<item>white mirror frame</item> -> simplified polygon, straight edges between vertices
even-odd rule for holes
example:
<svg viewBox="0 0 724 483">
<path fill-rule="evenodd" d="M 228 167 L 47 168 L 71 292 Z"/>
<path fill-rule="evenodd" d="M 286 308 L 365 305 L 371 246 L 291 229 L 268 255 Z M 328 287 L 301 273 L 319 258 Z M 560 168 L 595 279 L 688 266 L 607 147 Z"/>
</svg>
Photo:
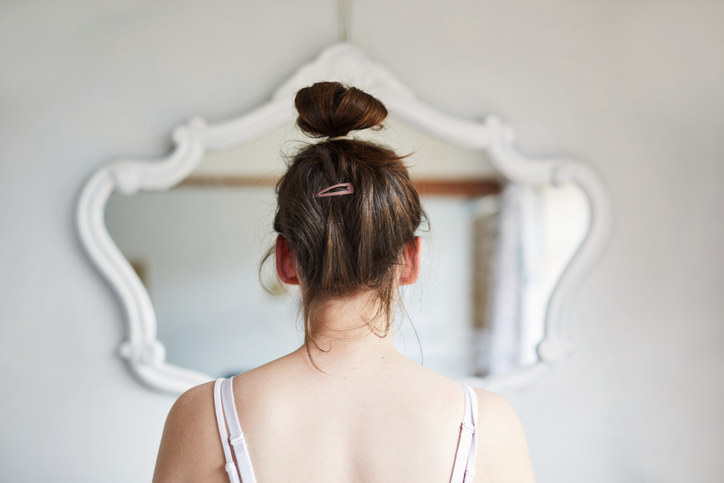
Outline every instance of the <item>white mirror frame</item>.
<svg viewBox="0 0 724 483">
<path fill-rule="evenodd" d="M 486 152 L 491 163 L 510 181 L 530 186 L 574 183 L 582 189 L 590 204 L 591 223 L 585 238 L 560 276 L 550 296 L 546 312 L 544 337 L 538 346 L 539 363 L 509 372 L 484 378 L 467 378 L 466 383 L 494 390 L 506 386 L 523 384 L 542 374 L 552 363 L 570 352 L 571 346 L 563 330 L 566 304 L 573 290 L 599 254 L 608 238 L 611 224 L 610 203 L 605 189 L 591 168 L 569 159 L 534 159 L 519 152 L 514 145 L 514 131 L 494 116 L 488 116 L 481 122 L 465 120 L 441 112 L 425 104 L 381 66 L 373 63 L 358 49 L 348 44 L 340 43 L 327 48 L 312 62 L 302 67 L 273 94 L 272 99 L 258 108 L 235 119 L 217 124 L 209 124 L 201 118 L 195 118 L 173 130 L 174 151 L 166 157 L 154 160 L 121 159 L 103 166 L 92 175 L 82 190 L 77 207 L 77 227 L 81 241 L 91 259 L 118 296 L 125 311 L 128 338 L 120 345 L 119 352 L 138 379 L 152 388 L 178 393 L 212 379 L 208 375 L 166 363 L 164 346 L 157 338 L 156 316 L 148 292 L 107 231 L 104 220 L 105 205 L 114 190 L 129 196 L 141 190 L 164 191 L 176 185 L 193 171 L 206 152 L 224 149 L 252 140 L 294 119 L 293 98 L 299 89 L 320 80 L 336 80 L 365 89 L 379 98 L 392 113 L 419 130 L 458 146 Z"/>
</svg>

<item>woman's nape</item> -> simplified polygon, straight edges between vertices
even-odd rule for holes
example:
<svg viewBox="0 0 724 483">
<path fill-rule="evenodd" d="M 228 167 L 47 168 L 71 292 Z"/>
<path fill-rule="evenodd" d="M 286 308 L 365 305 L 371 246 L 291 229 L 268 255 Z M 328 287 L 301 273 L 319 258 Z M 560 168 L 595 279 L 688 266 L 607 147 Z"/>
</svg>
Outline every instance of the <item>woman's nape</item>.
<svg viewBox="0 0 724 483">
<path fill-rule="evenodd" d="M 386 314 L 378 309 L 380 302 L 376 293 L 371 290 L 360 290 L 342 297 L 329 298 L 317 309 L 314 319 L 310 321 L 313 344 L 308 345 L 310 358 L 315 365 L 319 361 L 339 360 L 349 362 L 348 353 L 353 349 L 347 348 L 342 351 L 341 346 L 352 345 L 354 352 L 365 353 L 371 357 L 380 348 L 392 349 L 393 331 L 388 329 L 391 322 L 380 317 Z M 405 245 L 398 264 L 395 268 L 395 294 L 397 287 L 415 283 L 419 277 L 422 252 L 422 241 L 418 236 Z M 279 234 L 275 244 L 275 261 L 278 278 L 284 283 L 299 286 L 303 295 L 305 291 L 305 282 L 298 272 L 296 259 L 285 238 Z M 327 366 L 326 362 L 321 364 Z"/>
</svg>

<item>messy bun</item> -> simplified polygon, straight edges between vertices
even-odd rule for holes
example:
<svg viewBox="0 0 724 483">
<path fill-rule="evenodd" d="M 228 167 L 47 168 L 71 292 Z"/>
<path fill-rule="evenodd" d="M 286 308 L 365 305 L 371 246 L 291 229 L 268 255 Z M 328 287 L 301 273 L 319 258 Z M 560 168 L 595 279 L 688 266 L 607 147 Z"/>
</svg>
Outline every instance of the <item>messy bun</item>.
<svg viewBox="0 0 724 483">
<path fill-rule="evenodd" d="M 297 124 L 303 132 L 313 137 L 321 137 L 326 136 L 333 137 L 346 135 L 352 131 L 381 126 L 388 113 L 384 105 L 374 97 L 354 87 L 346 87 L 337 82 L 320 82 L 308 87 L 301 89 L 295 97 L 295 106 L 299 114 Z"/>
<path fill-rule="evenodd" d="M 357 139 L 330 139 L 305 145 L 290 161 L 287 170 L 276 186 L 277 208 L 274 223 L 274 230 L 286 239 L 295 258 L 297 271 L 304 288 L 302 295 L 307 349 L 314 340 L 315 311 L 327 300 L 366 291 L 376 292 L 378 302 L 377 319 L 369 322 L 371 330 L 382 336 L 388 332 L 393 318 L 397 281 L 397 267 L 401 262 L 404 246 L 415 239 L 415 233 L 425 215 L 421 207 L 418 195 L 410 180 L 403 158 L 388 147 Z M 361 90 L 334 82 L 323 82 L 301 89 L 296 95 L 295 104 L 299 113 L 297 125 L 311 137 L 344 136 L 353 131 L 380 126 L 388 112 L 379 100 Z M 351 189 L 342 196 L 319 197 L 319 193 L 340 184 L 348 185 Z M 267 256 L 273 256 L 273 248 Z"/>
</svg>

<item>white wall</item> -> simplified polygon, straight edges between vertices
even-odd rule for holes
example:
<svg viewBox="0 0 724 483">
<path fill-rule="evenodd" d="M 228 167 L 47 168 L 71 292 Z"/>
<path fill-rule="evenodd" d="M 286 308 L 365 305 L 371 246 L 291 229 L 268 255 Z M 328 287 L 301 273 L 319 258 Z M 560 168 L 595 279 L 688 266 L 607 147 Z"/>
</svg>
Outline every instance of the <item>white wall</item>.
<svg viewBox="0 0 724 483">
<path fill-rule="evenodd" d="M 572 316 L 577 353 L 533 387 L 507 393 L 526 425 L 539 482 L 718 482 L 724 474 L 724 350 L 724 268 L 723 167 L 721 151 L 724 59 L 724 3 L 714 1 L 512 0 L 427 2 L 367 0 L 354 2 L 351 41 L 392 71 L 429 103 L 470 119 L 494 111 L 517 127 L 521 147 L 530 154 L 569 153 L 594 166 L 612 190 L 617 227 L 607 253 L 580 291 Z M 172 399 L 137 386 L 114 353 L 123 336 L 120 307 L 81 252 L 72 224 L 77 192 L 91 171 L 118 155 L 158 156 L 167 152 L 171 127 L 195 114 L 215 121 L 247 110 L 262 102 L 289 73 L 337 38 L 335 2 L 132 1 L 3 2 L 0 6 L 0 287 L 0 362 L 2 413 L 0 417 L 0 478 L 4 481 L 142 481 L 150 478 L 163 419 Z"/>
</svg>

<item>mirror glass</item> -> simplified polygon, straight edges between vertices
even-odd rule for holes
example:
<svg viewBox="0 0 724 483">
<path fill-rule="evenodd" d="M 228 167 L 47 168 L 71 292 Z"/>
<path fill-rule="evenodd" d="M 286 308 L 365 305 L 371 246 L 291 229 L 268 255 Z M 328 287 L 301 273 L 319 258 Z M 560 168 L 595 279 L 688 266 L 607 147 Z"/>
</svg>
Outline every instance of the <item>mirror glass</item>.
<svg viewBox="0 0 724 483">
<path fill-rule="evenodd" d="M 536 347 L 544 335 L 546 303 L 559 276 L 584 237 L 590 221 L 589 206 L 583 193 L 575 185 L 531 187 L 506 182 L 482 152 L 464 149 L 430 137 L 391 117 L 383 130 L 363 132 L 355 135 L 387 144 L 400 153 L 411 153 L 407 161 L 431 223 L 422 231 L 424 260 L 419 283 L 403 289 L 403 310 L 398 310 L 395 344 L 412 359 L 451 377 L 486 376 L 537 363 Z M 273 274 L 273 262 L 259 273 L 259 262 L 276 237 L 271 227 L 275 209 L 274 184 L 284 169 L 284 158 L 309 141 L 290 123 L 246 144 L 207 154 L 189 177 L 168 192 L 142 192 L 129 197 L 114 192 L 106 206 L 105 219 L 109 233 L 147 287 L 157 315 L 158 339 L 164 344 L 168 363 L 220 377 L 248 370 L 296 349 L 303 341 L 298 290 L 280 284 Z M 270 291 L 263 290 L 259 278 L 263 278 Z"/>
</svg>

